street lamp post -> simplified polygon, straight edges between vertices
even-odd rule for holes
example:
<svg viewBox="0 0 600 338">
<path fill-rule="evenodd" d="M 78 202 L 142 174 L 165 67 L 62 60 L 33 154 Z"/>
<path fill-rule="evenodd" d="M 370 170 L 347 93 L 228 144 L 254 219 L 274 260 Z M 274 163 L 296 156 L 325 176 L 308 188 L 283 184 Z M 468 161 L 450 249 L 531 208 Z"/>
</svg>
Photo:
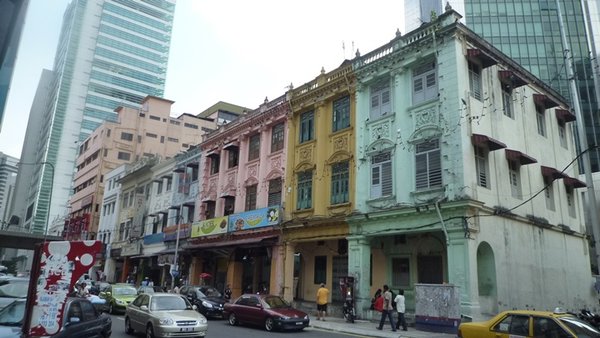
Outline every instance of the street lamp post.
<svg viewBox="0 0 600 338">
<path fill-rule="evenodd" d="M 51 171 L 51 181 L 49 193 L 48 204 L 46 218 L 46 223 L 44 231 L 44 243 L 46 242 L 48 230 L 49 223 L 50 209 L 53 190 L 54 181 L 55 169 L 54 165 L 51 162 L 45 161 L 41 162 L 33 162 L 29 163 L 25 162 L 18 162 L 19 165 L 42 165 L 46 166 L 47 165 L 50 167 Z"/>
<path fill-rule="evenodd" d="M 183 203 L 182 203 L 179 209 L 179 214 L 177 218 L 177 226 L 176 243 L 174 255 L 174 261 L 173 265 L 171 269 L 172 280 L 171 281 L 171 290 L 173 290 L 175 286 L 175 276 L 172 272 L 176 271 L 179 275 L 178 262 L 178 252 L 180 237 L 180 229 L 181 223 L 183 220 L 182 213 L 183 207 Z"/>
</svg>

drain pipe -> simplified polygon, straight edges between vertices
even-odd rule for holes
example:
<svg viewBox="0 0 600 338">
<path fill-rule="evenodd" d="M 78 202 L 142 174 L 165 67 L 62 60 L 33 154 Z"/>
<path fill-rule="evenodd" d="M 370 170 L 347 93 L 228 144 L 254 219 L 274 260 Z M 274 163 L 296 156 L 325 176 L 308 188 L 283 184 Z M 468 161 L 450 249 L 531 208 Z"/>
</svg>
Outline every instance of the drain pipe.
<svg viewBox="0 0 600 338">
<path fill-rule="evenodd" d="M 451 245 L 450 243 L 448 234 L 446 226 L 440 210 L 439 204 L 442 199 L 441 197 L 440 199 L 436 200 L 434 204 L 439 218 L 442 226 L 442 230 L 443 230 L 445 236 L 446 242 L 447 247 L 449 247 Z"/>
</svg>

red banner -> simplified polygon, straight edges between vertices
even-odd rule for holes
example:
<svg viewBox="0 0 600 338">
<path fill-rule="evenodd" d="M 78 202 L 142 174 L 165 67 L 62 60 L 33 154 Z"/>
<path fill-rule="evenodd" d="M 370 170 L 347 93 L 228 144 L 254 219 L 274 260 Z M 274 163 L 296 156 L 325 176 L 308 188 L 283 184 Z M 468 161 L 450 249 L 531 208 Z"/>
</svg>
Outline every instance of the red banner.
<svg viewBox="0 0 600 338">
<path fill-rule="evenodd" d="M 99 241 L 79 241 L 75 242 L 60 241 L 56 242 L 47 242 L 42 246 L 39 260 L 39 269 L 35 269 L 32 274 L 32 278 L 36 281 L 29 286 L 34 285 L 37 289 L 29 294 L 34 296 L 28 303 L 33 304 L 33 308 L 28 308 L 26 317 L 30 319 L 30 323 L 24 330 L 31 336 L 43 336 L 54 335 L 60 331 L 63 320 L 63 313 L 66 300 L 76 281 L 94 265 L 97 253 L 101 252 L 103 244 Z"/>
</svg>

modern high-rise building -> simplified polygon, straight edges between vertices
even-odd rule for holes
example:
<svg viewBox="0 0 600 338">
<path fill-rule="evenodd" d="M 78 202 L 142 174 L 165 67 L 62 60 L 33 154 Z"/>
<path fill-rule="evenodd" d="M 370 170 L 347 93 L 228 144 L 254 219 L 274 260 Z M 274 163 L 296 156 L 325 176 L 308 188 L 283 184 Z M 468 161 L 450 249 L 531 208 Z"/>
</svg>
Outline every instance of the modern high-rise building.
<svg viewBox="0 0 600 338">
<path fill-rule="evenodd" d="M 0 152 L 0 229 L 6 229 L 10 220 L 10 215 L 8 210 L 12 199 L 14 195 L 14 189 L 17 173 L 17 165 L 18 159 Z"/>
<path fill-rule="evenodd" d="M 22 153 L 30 153 L 29 161 L 20 165 L 33 167 L 29 177 L 18 178 L 26 187 L 16 187 L 27 193 L 25 204 L 17 204 L 13 211 L 20 218 L 24 229 L 33 232 L 43 232 L 47 223 L 59 222 L 67 212 L 67 205 L 73 190 L 72 184 L 76 158 L 80 143 L 105 121 L 117 121 L 116 107 L 140 108 L 142 100 L 147 96 L 163 97 L 175 4 L 175 0 L 72 0 L 66 9 L 54 62 L 54 79 L 49 90 L 51 94 L 46 110 L 42 115 L 49 119 L 43 126 L 29 124 L 27 129 L 38 128 L 40 135 L 45 136 L 40 143 L 27 137 Z"/>
<path fill-rule="evenodd" d="M 26 11 L 30 0 L 0 0 L 0 131 L 2 128 L 2 124 L 4 113 L 4 109 L 7 99 L 18 50 L 22 29 L 24 24 Z"/>
<path fill-rule="evenodd" d="M 464 22 L 467 26 L 549 85 L 570 101 L 571 99 L 564 53 L 566 47 L 562 44 L 556 0 L 508 0 L 504 1 L 484 0 L 411 0 L 405 2 L 405 30 L 410 31 L 431 20 L 432 11 L 439 15 L 445 11 L 447 5 L 463 15 Z M 592 63 L 595 57 L 590 49 L 594 35 L 600 33 L 594 27 L 598 22 L 598 0 L 587 1 L 579 0 L 560 0 L 562 16 L 565 28 L 565 32 L 573 58 L 573 64 L 587 136 L 588 146 L 600 145 L 600 123 L 596 77 Z M 600 171 L 600 148 L 595 148 L 590 151 L 591 168 L 594 173 Z"/>
</svg>

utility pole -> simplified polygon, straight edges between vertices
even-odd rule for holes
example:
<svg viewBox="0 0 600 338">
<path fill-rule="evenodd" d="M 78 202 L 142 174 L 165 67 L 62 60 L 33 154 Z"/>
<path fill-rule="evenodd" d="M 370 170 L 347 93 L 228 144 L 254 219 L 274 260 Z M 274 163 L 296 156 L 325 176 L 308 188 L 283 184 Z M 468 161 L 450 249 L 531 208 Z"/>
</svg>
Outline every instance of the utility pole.
<svg viewBox="0 0 600 338">
<path fill-rule="evenodd" d="M 581 112 L 579 93 L 578 92 L 573 69 L 571 50 L 567 40 L 563 22 L 560 1 L 556 0 L 557 11 L 561 36 L 564 49 L 565 64 L 570 87 L 570 91 L 572 102 L 576 117 L 577 128 L 581 149 L 586 181 L 587 187 L 588 209 L 590 216 L 591 227 L 593 232 L 595 249 L 594 251 L 597 268 L 600 269 L 600 230 L 598 222 L 598 213 L 594 186 L 590 163 L 587 138 L 585 132 L 585 122 Z"/>
</svg>

